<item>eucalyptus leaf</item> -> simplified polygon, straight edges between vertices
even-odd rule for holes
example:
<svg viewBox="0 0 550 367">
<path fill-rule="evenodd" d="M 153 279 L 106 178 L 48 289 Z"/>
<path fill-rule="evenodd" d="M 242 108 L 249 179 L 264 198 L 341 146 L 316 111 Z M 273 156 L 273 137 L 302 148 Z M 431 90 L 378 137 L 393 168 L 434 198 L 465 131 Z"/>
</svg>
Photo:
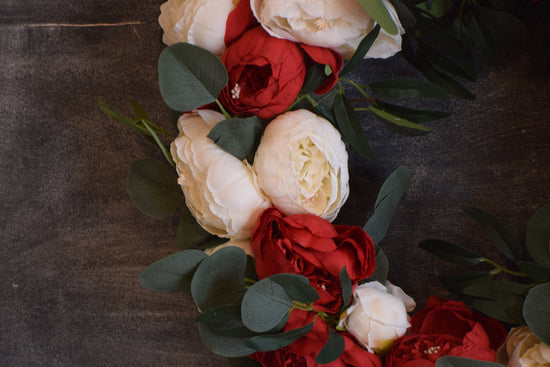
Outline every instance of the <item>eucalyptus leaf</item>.
<svg viewBox="0 0 550 367">
<path fill-rule="evenodd" d="M 329 336 L 327 341 L 317 356 L 316 355 L 315 362 L 318 364 L 327 364 L 332 362 L 338 359 L 345 349 L 345 341 L 343 337 L 339 333 L 329 330 Z"/>
<path fill-rule="evenodd" d="M 380 26 L 376 25 L 361 41 L 359 45 L 350 60 L 346 64 L 340 72 L 339 75 L 341 77 L 345 75 L 358 66 L 370 49 L 374 43 L 379 34 L 380 30 Z"/>
<path fill-rule="evenodd" d="M 190 249 L 205 248 L 209 246 L 214 246 L 228 241 L 228 239 L 220 238 L 211 234 L 202 228 L 198 223 L 187 207 L 185 205 L 181 213 L 177 231 L 177 238 L 179 247 L 183 250 Z"/>
<path fill-rule="evenodd" d="M 190 293 L 191 280 L 196 269 L 203 260 L 207 257 L 202 251 L 194 250 L 187 250 L 171 255 L 152 264 L 144 271 L 141 274 L 139 278 L 140 283 L 143 287 L 153 291 L 162 293 L 185 292 Z"/>
<path fill-rule="evenodd" d="M 523 273 L 524 273 L 537 283 L 550 282 L 550 267 L 539 264 L 534 263 L 525 261 L 520 261 L 515 263 Z"/>
<path fill-rule="evenodd" d="M 251 330 L 257 332 L 266 332 L 271 330 L 277 326 L 287 316 L 293 304 L 292 299 L 285 291 L 283 287 L 269 278 L 265 278 L 256 283 L 251 287 L 247 291 L 242 299 L 241 312 L 244 325 Z"/>
<path fill-rule="evenodd" d="M 397 133 L 404 135 L 412 136 L 416 136 L 425 135 L 433 131 L 428 128 L 403 118 L 392 114 L 388 112 L 378 108 L 374 106 L 370 106 L 369 110 L 382 119 L 385 124 L 387 128 Z"/>
<path fill-rule="evenodd" d="M 353 285 L 351 280 L 347 272 L 346 267 L 345 265 L 341 270 L 340 275 L 340 283 L 342 291 L 342 297 L 343 303 L 340 312 L 343 312 L 350 302 L 352 295 Z M 324 362 L 327 363 L 329 362 Z"/>
<path fill-rule="evenodd" d="M 523 307 L 523 315 L 527 325 L 536 336 L 542 341 L 550 346 L 550 281 L 536 286 L 530 290 L 525 299 Z"/>
<path fill-rule="evenodd" d="M 126 181 L 126 187 L 129 195 L 133 203 L 142 213 L 155 218 L 163 218 L 173 213 L 180 204 L 183 198 L 183 194 L 177 182 L 177 177 L 173 169 L 159 161 L 152 159 L 143 159 L 132 162 L 130 166 Z"/>
<path fill-rule="evenodd" d="M 233 358 L 247 356 L 255 352 L 255 350 L 247 347 L 245 343 L 248 338 L 229 336 L 225 336 L 217 334 L 208 323 L 197 323 L 201 339 L 208 349 L 214 353 L 221 356 Z"/>
<path fill-rule="evenodd" d="M 352 106 L 342 93 L 338 93 L 334 100 L 334 113 L 337 125 L 337 126 L 343 137 L 362 157 L 372 162 L 376 162 L 376 158 L 371 148 L 362 126 Z"/>
<path fill-rule="evenodd" d="M 531 257 L 538 263 L 546 266 L 550 266 L 550 202 L 541 208 L 532 216 L 527 225 L 526 236 L 526 247 Z"/>
<path fill-rule="evenodd" d="M 497 363 L 471 359 L 462 357 L 450 356 L 443 356 L 436 360 L 435 367 L 503 367 L 501 364 Z"/>
<path fill-rule="evenodd" d="M 450 97 L 444 90 L 430 83 L 421 80 L 408 78 L 404 78 L 400 79 L 393 79 L 374 82 L 368 86 L 371 90 L 382 97 L 393 98 L 416 98 L 420 97 L 431 98 L 446 99 Z"/>
<path fill-rule="evenodd" d="M 370 236 L 377 245 L 385 236 L 389 228 L 393 216 L 401 198 L 410 185 L 411 177 L 410 170 L 405 166 L 400 166 L 388 177 L 382 186 L 378 194 L 374 208 L 374 212 L 368 220 L 363 228 Z"/>
<path fill-rule="evenodd" d="M 384 102 L 378 100 L 377 104 L 381 106 L 384 110 L 389 112 L 394 115 L 401 117 L 413 122 L 418 123 L 423 123 L 444 118 L 448 117 L 452 114 L 449 112 L 443 111 L 421 110 L 417 110 Z"/>
<path fill-rule="evenodd" d="M 313 327 L 313 322 L 303 327 L 294 329 L 293 329 L 277 334 L 268 334 L 260 335 L 249 338 L 246 342 L 246 346 L 247 346 L 257 351 L 271 351 L 275 350 L 280 349 L 291 344 L 296 340 L 305 335 L 311 331 Z"/>
<path fill-rule="evenodd" d="M 463 211 L 467 214 L 479 224 L 489 239 L 495 246 L 500 251 L 509 259 L 514 261 L 521 260 L 523 256 L 520 242 L 510 229 L 494 215 L 481 209 L 473 207 L 464 207 Z"/>
<path fill-rule="evenodd" d="M 450 275 L 439 275 L 438 277 L 443 284 L 446 289 L 452 292 L 458 293 L 462 293 L 463 289 L 469 285 L 480 281 L 491 280 L 491 273 L 487 271 L 472 271 L 458 274 Z"/>
<path fill-rule="evenodd" d="M 472 303 L 475 309 L 488 316 L 499 320 L 503 322 L 515 324 L 519 324 L 523 323 L 522 312 L 521 314 L 523 299 L 523 297 L 518 296 L 505 300 L 495 300 L 475 299 Z"/>
<path fill-rule="evenodd" d="M 263 132 L 263 128 L 258 117 L 254 116 L 247 118 L 234 118 L 221 121 L 210 130 L 208 137 L 214 141 L 217 145 L 227 152 L 231 154 L 241 161 L 245 159 L 250 163 L 253 163 L 253 158 Z"/>
<path fill-rule="evenodd" d="M 393 20 L 390 14 L 381 0 L 358 0 L 360 4 L 369 16 L 377 23 L 388 33 L 392 35 L 397 35 L 399 31 L 397 26 Z"/>
<path fill-rule="evenodd" d="M 465 248 L 444 240 L 434 239 L 429 239 L 423 241 L 418 244 L 419 247 L 446 261 L 463 266 L 472 266 L 482 262 L 482 256 Z"/>
<path fill-rule="evenodd" d="M 168 47 L 161 53 L 158 63 L 160 92 L 166 104 L 171 108 L 178 111 L 189 111 L 215 101 L 221 91 L 228 82 L 228 76 L 225 67 L 218 57 L 203 48 L 186 43 L 177 43 Z"/>
<path fill-rule="evenodd" d="M 191 284 L 191 292 L 194 301 L 199 308 L 204 311 L 213 308 L 224 305 L 236 304 L 240 302 L 244 289 L 244 274 L 246 266 L 246 255 L 244 251 L 238 247 L 230 246 L 217 251 L 205 259 L 199 266 L 196 271 Z"/>
<path fill-rule="evenodd" d="M 292 299 L 302 303 L 312 303 L 319 299 L 320 297 L 316 290 L 311 286 L 307 277 L 297 274 L 281 273 L 270 276 L 269 279 L 282 287 L 288 296 Z"/>
<path fill-rule="evenodd" d="M 223 305 L 223 306 L 212 308 L 200 313 L 198 317 L 194 320 L 198 323 L 204 322 L 209 323 L 220 323 L 229 322 L 237 320 L 239 321 L 241 320 L 240 311 L 240 307 L 237 305 Z"/>
<path fill-rule="evenodd" d="M 387 257 L 382 249 L 379 245 L 375 245 L 376 252 L 375 265 L 375 269 L 373 273 L 367 280 L 369 282 L 373 281 L 377 281 L 384 285 L 387 280 L 389 269 L 389 262 Z"/>
<path fill-rule="evenodd" d="M 504 301 L 519 297 L 524 298 L 530 288 L 527 285 L 511 281 L 497 280 L 482 280 L 469 285 L 463 289 L 463 293 L 471 296 L 493 300 L 500 300 Z"/>
<path fill-rule="evenodd" d="M 326 78 L 327 76 L 325 73 L 325 65 L 317 63 L 315 63 L 307 70 L 306 74 L 302 88 L 298 94 L 307 94 L 312 93 L 319 88 Z"/>
</svg>

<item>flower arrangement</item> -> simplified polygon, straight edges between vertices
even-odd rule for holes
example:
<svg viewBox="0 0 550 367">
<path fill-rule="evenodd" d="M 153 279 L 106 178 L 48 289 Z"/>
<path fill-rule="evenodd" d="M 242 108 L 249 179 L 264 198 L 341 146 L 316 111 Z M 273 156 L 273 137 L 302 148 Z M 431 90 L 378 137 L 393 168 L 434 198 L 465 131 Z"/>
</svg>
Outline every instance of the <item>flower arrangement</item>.
<svg viewBox="0 0 550 367">
<path fill-rule="evenodd" d="M 496 361 L 520 365 L 548 363 L 549 319 L 548 310 L 550 215 L 547 205 L 532 218 L 526 247 L 536 263 L 523 260 L 519 243 L 497 218 L 477 208 L 464 209 L 485 228 L 489 237 L 521 271 L 514 271 L 459 246 L 440 240 L 427 240 L 419 246 L 450 262 L 471 266 L 485 261 L 496 266 L 492 272 L 475 272 L 440 278 L 448 289 L 483 299 L 474 301 L 475 312 L 462 302 L 431 297 L 425 308 L 412 314 L 416 302 L 397 286 L 388 281 L 388 260 L 379 244 L 388 231 L 392 216 L 411 180 L 408 168 L 399 166 L 382 185 L 371 215 L 363 227 L 332 224 L 349 195 L 348 146 L 366 160 L 377 161 L 356 113 L 372 113 L 391 130 L 406 135 L 424 135 L 431 131 L 424 123 L 449 116 L 448 112 L 415 109 L 386 100 L 409 98 L 475 98 L 455 77 L 476 79 L 472 47 L 476 46 L 487 61 L 495 60 L 499 38 L 521 39 L 524 27 L 502 4 L 447 0 L 431 1 L 367 0 L 169 0 L 161 6 L 159 20 L 167 47 L 159 57 L 159 88 L 166 104 L 179 113 L 177 137 L 153 122 L 137 101 L 131 101 L 135 117 L 126 117 L 98 98 L 100 108 L 108 115 L 124 123 L 160 148 L 170 166 L 149 158 L 132 162 L 126 184 L 132 202 L 145 214 L 159 218 L 169 216 L 184 202 L 177 235 L 181 251 L 154 263 L 141 274 L 140 281 L 144 287 L 157 292 L 189 292 L 200 313 L 196 320 L 204 344 L 213 352 L 243 366 L 494 366 Z M 365 59 L 391 57 L 399 53 L 427 79 L 393 79 L 360 85 L 344 76 Z M 514 283 L 490 278 L 502 272 L 531 279 L 534 283 Z M 513 324 L 528 324 L 506 335 L 506 328 L 496 319 Z"/>
</svg>

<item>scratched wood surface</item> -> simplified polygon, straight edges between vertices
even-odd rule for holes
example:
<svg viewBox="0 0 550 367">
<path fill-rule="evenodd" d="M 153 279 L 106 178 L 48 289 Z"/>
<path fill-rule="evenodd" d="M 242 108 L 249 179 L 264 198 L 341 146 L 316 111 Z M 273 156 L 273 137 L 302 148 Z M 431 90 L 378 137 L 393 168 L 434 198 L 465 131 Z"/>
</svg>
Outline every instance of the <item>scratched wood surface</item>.
<svg viewBox="0 0 550 367">
<path fill-rule="evenodd" d="M 46 2 L 2 0 L 0 6 L 0 138 L 0 366 L 224 366 L 226 361 L 211 354 L 202 345 L 193 320 L 197 313 L 187 296 L 154 294 L 139 287 L 138 276 L 150 263 L 177 251 L 175 240 L 177 218 L 157 220 L 142 216 L 132 205 L 125 191 L 125 178 L 129 163 L 137 158 L 161 157 L 156 149 L 101 113 L 97 106 L 96 97 L 129 114 L 129 99 L 139 100 L 155 121 L 170 127 L 171 115 L 159 96 L 156 71 L 157 58 L 163 47 L 157 20 L 160 1 L 78 1 L 54 0 Z M 467 204 L 490 210 L 522 237 L 527 219 L 537 208 L 550 200 L 550 27 L 542 16 L 531 16 L 529 37 L 520 49 L 505 55 L 496 66 L 480 66 L 479 82 L 469 85 L 478 98 L 474 102 L 453 99 L 424 106 L 448 108 L 455 113 L 452 118 L 429 125 L 436 131 L 427 137 L 407 138 L 388 133 L 379 121 L 363 115 L 363 122 L 380 161 L 376 166 L 351 155 L 351 197 L 337 221 L 350 224 L 362 224 L 385 177 L 399 165 L 408 165 L 413 173 L 412 185 L 397 212 L 388 236 L 382 244 L 391 261 L 390 279 L 401 286 L 422 304 L 431 293 L 446 295 L 433 276 L 435 267 L 441 271 L 452 270 L 415 247 L 420 240 L 438 236 L 482 251 L 493 252 L 481 232 L 459 209 Z M 388 62 L 372 61 L 364 64 L 352 77 L 362 81 L 417 74 L 398 58 Z"/>
</svg>

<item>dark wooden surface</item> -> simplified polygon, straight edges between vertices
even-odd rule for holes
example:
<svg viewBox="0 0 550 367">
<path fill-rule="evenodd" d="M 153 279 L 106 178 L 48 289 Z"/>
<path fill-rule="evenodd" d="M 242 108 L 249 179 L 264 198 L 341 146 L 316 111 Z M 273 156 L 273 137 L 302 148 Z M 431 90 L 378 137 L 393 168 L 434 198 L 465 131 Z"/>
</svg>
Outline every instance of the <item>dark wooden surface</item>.
<svg viewBox="0 0 550 367">
<path fill-rule="evenodd" d="M 155 294 L 139 287 L 138 276 L 149 264 L 178 250 L 175 241 L 177 219 L 156 220 L 141 215 L 132 205 L 125 191 L 125 177 L 130 161 L 151 156 L 160 158 L 158 151 L 123 126 L 106 117 L 97 106 L 96 97 L 103 96 L 106 102 L 129 114 L 129 99 L 138 99 L 157 122 L 170 127 L 171 115 L 160 98 L 155 65 L 162 47 L 157 19 L 161 1 L 95 0 L 68 1 L 64 0 L 18 2 L 6 0 L 0 2 L 0 184 L 0 366 L 222 366 L 226 363 L 203 347 L 192 319 L 198 314 L 186 296 Z M 376 166 L 351 155 L 351 197 L 337 221 L 350 224 L 362 224 L 375 199 L 380 184 L 398 165 L 408 165 L 413 173 L 413 182 L 396 214 L 390 232 L 382 244 L 391 262 L 390 279 L 416 298 L 421 305 L 430 294 L 445 294 L 434 276 L 434 270 L 453 270 L 415 247 L 420 240 L 435 237 L 451 240 L 480 251 L 494 252 L 477 226 L 460 211 L 461 206 L 478 206 L 496 214 L 522 237 L 528 219 L 550 196 L 550 30 L 544 15 L 530 15 L 528 38 L 522 47 L 505 55 L 495 66 L 480 66 L 479 82 L 469 85 L 478 97 L 474 102 L 453 99 L 425 105 L 453 110 L 453 117 L 430 125 L 436 131 L 427 137 L 407 138 L 388 133 L 380 122 L 364 114 L 363 121 L 380 161 Z M 352 77 L 365 81 L 416 74 L 397 57 L 389 62 L 372 61 L 364 64 Z"/>
</svg>

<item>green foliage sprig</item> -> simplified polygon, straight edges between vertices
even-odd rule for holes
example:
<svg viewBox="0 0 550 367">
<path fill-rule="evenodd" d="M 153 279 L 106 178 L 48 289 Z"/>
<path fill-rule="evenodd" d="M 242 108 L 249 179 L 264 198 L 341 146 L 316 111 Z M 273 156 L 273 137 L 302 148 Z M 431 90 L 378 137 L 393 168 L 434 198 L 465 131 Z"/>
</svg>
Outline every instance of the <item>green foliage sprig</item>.
<svg viewBox="0 0 550 367">
<path fill-rule="evenodd" d="M 550 202 L 538 210 L 529 221 L 527 226 L 525 247 L 533 261 L 525 259 L 520 241 L 506 225 L 493 215 L 479 208 L 467 207 L 462 209 L 479 224 L 492 244 L 517 268 L 511 269 L 504 265 L 461 246 L 443 240 L 433 239 L 422 241 L 419 246 L 445 261 L 467 267 L 485 263 L 494 267 L 489 271 L 471 271 L 455 275 L 439 276 L 445 287 L 451 291 L 473 297 L 472 306 L 482 313 L 508 323 L 517 324 L 526 324 L 539 339 L 550 345 L 550 263 Z M 514 280 L 495 279 L 497 274 L 513 277 Z"/>
</svg>

